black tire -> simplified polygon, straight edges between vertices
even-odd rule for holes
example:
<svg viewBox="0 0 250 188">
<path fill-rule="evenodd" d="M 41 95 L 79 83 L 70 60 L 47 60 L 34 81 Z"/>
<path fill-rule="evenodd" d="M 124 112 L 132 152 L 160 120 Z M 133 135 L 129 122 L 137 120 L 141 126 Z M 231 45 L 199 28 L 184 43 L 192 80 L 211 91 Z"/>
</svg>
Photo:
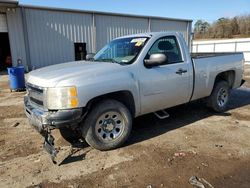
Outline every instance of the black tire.
<svg viewBox="0 0 250 188">
<path fill-rule="evenodd" d="M 69 129 L 71 128 L 63 127 L 65 128 L 60 128 L 59 130 L 62 137 L 68 142 L 72 144 L 77 143 L 82 137 L 80 131 L 78 132 L 75 130 Z"/>
<path fill-rule="evenodd" d="M 90 146 L 94 148 L 102 151 L 114 149 L 119 147 L 127 141 L 130 135 L 132 127 L 132 119 L 130 111 L 128 110 L 126 106 L 116 100 L 108 99 L 109 100 L 104 100 L 95 105 L 91 110 L 84 121 L 83 121 L 81 126 L 82 128 L 82 135 Z"/>
<path fill-rule="evenodd" d="M 216 112 L 223 112 L 227 110 L 230 94 L 230 88 L 228 82 L 224 81 L 219 81 L 217 82 L 216 82 L 212 92 L 207 101 L 207 106 L 211 109 Z M 221 95 L 223 95 L 223 97 L 223 98 L 218 97 Z M 225 95 L 222 94 L 225 90 Z M 228 95 L 227 96 L 225 99 L 224 96 Z"/>
</svg>

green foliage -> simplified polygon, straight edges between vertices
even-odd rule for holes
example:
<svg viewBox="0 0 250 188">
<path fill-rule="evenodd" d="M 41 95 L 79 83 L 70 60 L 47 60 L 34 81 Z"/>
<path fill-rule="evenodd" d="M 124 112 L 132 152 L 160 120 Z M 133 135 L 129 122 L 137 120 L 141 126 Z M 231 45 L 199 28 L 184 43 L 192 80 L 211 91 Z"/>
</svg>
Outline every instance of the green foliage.
<svg viewBox="0 0 250 188">
<path fill-rule="evenodd" d="M 223 38 L 244 37 L 250 37 L 250 15 L 244 15 L 246 16 L 242 16 L 231 18 L 227 18 L 223 17 L 218 19 L 218 20 L 211 24 L 207 22 L 202 20 L 198 20 L 195 24 L 194 27 L 195 39 L 216 38 Z"/>
<path fill-rule="evenodd" d="M 199 20 L 195 23 L 194 28 L 195 26 L 194 31 L 198 33 L 203 33 L 207 32 L 210 26 L 211 25 L 207 22 L 202 20 Z"/>
</svg>

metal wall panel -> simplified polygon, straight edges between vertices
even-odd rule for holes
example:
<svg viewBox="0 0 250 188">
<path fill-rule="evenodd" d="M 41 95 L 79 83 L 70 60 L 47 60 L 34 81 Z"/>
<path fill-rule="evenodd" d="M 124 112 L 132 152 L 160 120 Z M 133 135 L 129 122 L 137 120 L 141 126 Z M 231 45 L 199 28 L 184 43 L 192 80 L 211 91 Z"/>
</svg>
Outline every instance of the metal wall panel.
<svg viewBox="0 0 250 188">
<path fill-rule="evenodd" d="M 17 65 L 18 58 L 19 59 L 21 60 L 23 65 L 27 67 L 27 60 L 25 46 L 24 36 L 22 18 L 21 14 L 21 10 L 22 9 L 18 8 L 14 10 L 16 11 L 7 11 L 7 17 L 8 29 L 10 44 L 13 67 Z"/>
<path fill-rule="evenodd" d="M 7 23 L 6 14 L 1 14 L 0 12 L 0 32 L 8 32 L 7 25 Z"/>
<path fill-rule="evenodd" d="M 97 51 L 101 49 L 105 44 L 115 38 L 122 36 L 131 34 L 148 32 L 148 19 L 146 18 L 129 17 L 121 16 L 114 16 L 97 14 L 96 16 L 95 14 L 96 35 L 96 49 Z"/>
<path fill-rule="evenodd" d="M 27 27 L 29 48 L 30 50 L 30 59 L 31 63 L 34 67 L 32 68 L 37 68 L 59 63 L 74 61 L 74 42 L 87 42 L 87 52 L 92 52 L 93 48 L 93 38 L 92 15 L 83 13 L 75 13 L 55 11 L 46 10 L 32 9 L 26 8 L 25 11 Z"/>
<path fill-rule="evenodd" d="M 6 13 L 6 7 L 2 7 L 0 3 L 0 13 Z"/>
<path fill-rule="evenodd" d="M 181 32 L 183 35 L 187 43 L 188 45 L 189 43 L 189 32 L 188 34 L 189 28 L 190 30 L 188 22 L 184 21 L 175 21 L 171 20 L 157 19 L 151 19 L 150 22 L 151 22 L 150 25 L 151 31 L 155 32 L 156 31 L 168 31 Z"/>
<path fill-rule="evenodd" d="M 25 37 L 24 39 L 26 44 L 27 58 L 30 63 L 30 68 L 38 68 L 54 64 L 72 61 L 74 61 L 74 42 L 86 42 L 87 46 L 87 53 L 95 53 L 100 49 L 108 42 L 117 37 L 131 34 L 149 32 L 151 27 L 151 31 L 177 31 L 182 32 L 186 40 L 189 41 L 189 26 L 188 21 L 161 19 L 154 18 L 119 15 L 110 15 L 102 13 L 84 12 L 76 12 L 37 8 L 31 7 L 23 7 L 24 16 L 23 20 L 24 24 Z"/>
</svg>

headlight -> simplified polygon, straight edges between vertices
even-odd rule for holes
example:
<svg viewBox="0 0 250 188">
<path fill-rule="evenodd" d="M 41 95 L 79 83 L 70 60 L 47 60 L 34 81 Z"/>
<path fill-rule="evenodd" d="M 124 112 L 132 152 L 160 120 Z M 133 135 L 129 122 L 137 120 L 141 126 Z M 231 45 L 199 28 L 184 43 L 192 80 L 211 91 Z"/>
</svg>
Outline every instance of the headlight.
<svg viewBox="0 0 250 188">
<path fill-rule="evenodd" d="M 78 104 L 77 91 L 76 87 L 61 87 L 57 88 L 48 88 L 46 93 L 47 103 L 47 108 L 50 109 L 63 109 L 74 108 L 78 107 Z"/>
</svg>

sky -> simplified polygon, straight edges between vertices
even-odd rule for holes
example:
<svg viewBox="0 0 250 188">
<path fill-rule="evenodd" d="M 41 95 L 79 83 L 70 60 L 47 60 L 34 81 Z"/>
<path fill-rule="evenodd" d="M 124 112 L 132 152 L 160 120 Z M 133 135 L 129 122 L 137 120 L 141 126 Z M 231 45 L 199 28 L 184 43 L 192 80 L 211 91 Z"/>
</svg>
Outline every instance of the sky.
<svg viewBox="0 0 250 188">
<path fill-rule="evenodd" d="M 102 11 L 106 12 L 125 13 L 140 15 L 158 16 L 174 18 L 191 19 L 195 22 L 199 19 L 205 20 L 211 23 L 216 20 L 222 17 L 233 17 L 239 15 L 250 14 L 250 0 L 19 0 L 20 4 L 37 5 L 41 6 L 54 7 L 74 9 Z"/>
</svg>

